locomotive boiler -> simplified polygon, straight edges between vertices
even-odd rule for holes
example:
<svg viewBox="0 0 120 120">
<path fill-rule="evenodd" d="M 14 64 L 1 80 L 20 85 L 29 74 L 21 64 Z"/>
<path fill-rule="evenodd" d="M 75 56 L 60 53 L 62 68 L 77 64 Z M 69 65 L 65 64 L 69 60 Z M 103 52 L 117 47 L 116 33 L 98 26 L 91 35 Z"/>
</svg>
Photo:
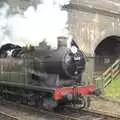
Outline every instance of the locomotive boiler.
<svg viewBox="0 0 120 120">
<path fill-rule="evenodd" d="M 56 50 L 51 50 L 47 49 L 45 50 L 40 47 L 34 50 L 36 51 L 32 54 L 33 58 L 32 65 L 34 66 L 32 66 L 35 71 L 39 71 L 43 73 L 54 74 L 58 75 L 65 80 L 66 79 L 72 79 L 79 80 L 81 77 L 81 75 L 85 67 L 85 59 L 82 52 L 81 51 L 77 51 L 75 54 L 71 52 L 71 50 L 66 48 L 67 47 L 63 46 L 60 47 Z"/>
<path fill-rule="evenodd" d="M 85 57 L 73 40 L 72 39 L 70 47 L 67 47 L 63 42 L 59 41 L 58 48 L 56 49 L 51 49 L 43 40 L 43 42 L 38 45 L 40 46 L 25 48 L 27 47 L 22 47 L 15 45 L 7 44 L 3 46 L 5 47 L 1 47 L 0 52 L 1 56 L 0 61 L 0 66 L 1 70 L 0 75 L 0 92 L 3 97 L 8 96 L 6 97 L 15 101 L 20 101 L 23 103 L 28 103 L 26 104 L 41 106 L 47 109 L 51 109 L 55 108 L 60 105 L 64 105 L 73 103 L 78 105 L 79 103 L 80 108 L 81 108 L 85 107 L 88 103 L 88 99 L 86 99 L 88 95 L 98 93 L 96 89 L 95 85 L 82 86 L 81 83 L 82 79 L 81 78 L 83 70 L 84 72 L 85 66 Z M 3 50 L 4 51 L 5 56 L 1 54 Z M 8 56 L 8 51 L 12 53 Z"/>
</svg>

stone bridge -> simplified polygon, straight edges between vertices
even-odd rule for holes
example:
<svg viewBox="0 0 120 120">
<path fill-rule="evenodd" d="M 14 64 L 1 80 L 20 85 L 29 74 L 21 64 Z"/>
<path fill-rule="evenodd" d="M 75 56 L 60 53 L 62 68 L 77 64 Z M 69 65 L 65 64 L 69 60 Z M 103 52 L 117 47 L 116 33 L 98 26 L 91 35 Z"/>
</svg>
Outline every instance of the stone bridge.
<svg viewBox="0 0 120 120">
<path fill-rule="evenodd" d="M 66 8 L 69 14 L 69 18 L 68 22 L 69 26 L 69 30 L 74 37 L 77 41 L 80 47 L 86 54 L 91 56 L 95 56 L 95 52 L 97 48 L 103 41 L 103 40 L 107 40 L 111 39 L 115 41 L 114 42 L 119 42 L 120 30 L 120 1 L 114 0 L 100 0 L 102 1 L 96 0 L 71 0 L 70 4 L 64 7 Z M 109 42 L 108 46 L 112 46 L 110 45 L 115 43 L 109 41 L 108 44 Z M 119 48 L 117 43 L 117 46 L 115 46 Z M 114 46 L 112 47 L 114 48 Z M 117 38 L 117 41 L 116 40 Z M 118 52 L 118 49 L 117 50 Z"/>
</svg>

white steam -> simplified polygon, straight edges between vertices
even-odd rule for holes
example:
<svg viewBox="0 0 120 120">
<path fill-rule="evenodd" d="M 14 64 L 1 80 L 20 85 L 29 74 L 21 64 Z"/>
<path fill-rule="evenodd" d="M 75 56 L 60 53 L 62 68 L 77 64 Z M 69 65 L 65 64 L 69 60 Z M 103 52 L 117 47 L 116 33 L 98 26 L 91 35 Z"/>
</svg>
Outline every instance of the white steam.
<svg viewBox="0 0 120 120">
<path fill-rule="evenodd" d="M 4 5 L 1 9 L 0 7 L 0 45 L 2 45 L 8 43 L 12 43 L 24 46 L 27 44 L 38 45 L 41 41 L 46 40 L 47 44 L 51 45 L 53 47 L 57 47 L 57 37 L 61 35 L 67 35 L 68 33 L 67 28 L 67 24 L 68 16 L 67 11 L 61 10 L 62 6 L 69 3 L 69 0 L 43 0 L 43 3 L 38 5 L 36 10 L 33 6 L 28 7 L 28 9 L 21 15 L 22 14 L 17 14 L 13 15 L 13 14 L 8 15 L 8 13 L 10 10 L 9 5 L 5 4 Z"/>
</svg>

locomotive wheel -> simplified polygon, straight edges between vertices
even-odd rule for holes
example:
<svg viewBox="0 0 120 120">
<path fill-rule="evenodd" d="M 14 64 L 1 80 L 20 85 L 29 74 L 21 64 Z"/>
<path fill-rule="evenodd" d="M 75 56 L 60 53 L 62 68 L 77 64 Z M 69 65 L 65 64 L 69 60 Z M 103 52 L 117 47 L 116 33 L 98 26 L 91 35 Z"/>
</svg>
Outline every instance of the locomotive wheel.
<svg viewBox="0 0 120 120">
<path fill-rule="evenodd" d="M 53 111 L 57 106 L 59 104 L 50 97 L 44 97 L 42 101 L 42 105 L 43 109 L 45 109 L 51 111 Z"/>
<path fill-rule="evenodd" d="M 72 102 L 72 106 L 77 109 L 80 110 L 84 108 L 88 108 L 90 105 L 90 97 L 83 96 L 79 96 L 77 99 L 77 100 Z"/>
</svg>

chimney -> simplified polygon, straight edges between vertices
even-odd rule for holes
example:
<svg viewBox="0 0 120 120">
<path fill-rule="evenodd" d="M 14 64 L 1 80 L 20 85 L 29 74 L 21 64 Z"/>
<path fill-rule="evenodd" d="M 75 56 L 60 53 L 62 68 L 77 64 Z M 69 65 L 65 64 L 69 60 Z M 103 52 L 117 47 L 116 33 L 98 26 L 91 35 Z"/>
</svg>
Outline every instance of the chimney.
<svg viewBox="0 0 120 120">
<path fill-rule="evenodd" d="M 67 39 L 69 38 L 62 36 L 60 36 L 56 39 L 58 39 L 58 48 L 62 47 L 64 47 L 62 46 L 67 47 Z"/>
</svg>

